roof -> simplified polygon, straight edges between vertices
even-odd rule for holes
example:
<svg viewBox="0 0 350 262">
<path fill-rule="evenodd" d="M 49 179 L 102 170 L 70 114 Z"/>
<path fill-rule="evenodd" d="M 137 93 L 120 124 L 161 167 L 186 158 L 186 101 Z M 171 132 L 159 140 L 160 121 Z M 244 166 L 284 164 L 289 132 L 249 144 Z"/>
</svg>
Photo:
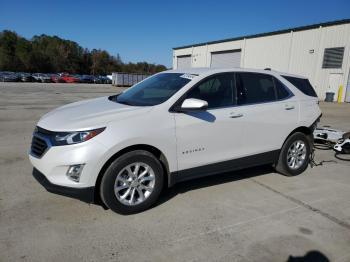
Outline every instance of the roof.
<svg viewBox="0 0 350 262">
<path fill-rule="evenodd" d="M 341 20 L 338 20 L 334 21 L 315 24 L 298 27 L 291 28 L 275 31 L 264 33 L 249 35 L 232 38 L 225 39 L 214 41 L 206 42 L 195 44 L 177 47 L 173 48 L 173 50 L 182 49 L 192 47 L 219 43 L 233 41 L 241 40 L 246 39 L 262 37 L 280 34 L 288 33 L 292 31 L 294 32 L 307 30 L 314 29 L 321 27 L 326 27 L 338 25 L 346 24 L 350 23 L 350 19 L 345 19 Z"/>
<path fill-rule="evenodd" d="M 165 72 L 174 73 L 179 73 L 190 74 L 199 75 L 206 74 L 210 72 L 212 72 L 216 69 L 205 67 L 201 67 L 203 68 L 191 68 L 177 69 L 173 69 L 165 71 Z"/>
<path fill-rule="evenodd" d="M 301 78 L 306 78 L 306 77 L 298 75 L 267 69 L 262 69 L 242 68 L 210 68 L 206 67 L 204 68 L 191 68 L 181 69 L 169 70 L 161 72 L 162 73 L 174 73 L 189 74 L 202 76 L 203 75 L 209 75 L 218 73 L 235 72 L 247 72 L 262 73 L 274 75 L 283 75 Z"/>
</svg>

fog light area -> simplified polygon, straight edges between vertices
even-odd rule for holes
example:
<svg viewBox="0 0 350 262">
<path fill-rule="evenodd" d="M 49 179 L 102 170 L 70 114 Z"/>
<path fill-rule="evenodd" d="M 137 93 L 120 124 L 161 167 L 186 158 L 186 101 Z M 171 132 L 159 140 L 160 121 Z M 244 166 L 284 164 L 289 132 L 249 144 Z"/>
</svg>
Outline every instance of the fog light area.
<svg viewBox="0 0 350 262">
<path fill-rule="evenodd" d="M 73 165 L 69 166 L 69 167 L 66 174 L 69 179 L 75 182 L 79 182 L 81 173 L 85 164 L 76 164 L 78 165 Z"/>
</svg>

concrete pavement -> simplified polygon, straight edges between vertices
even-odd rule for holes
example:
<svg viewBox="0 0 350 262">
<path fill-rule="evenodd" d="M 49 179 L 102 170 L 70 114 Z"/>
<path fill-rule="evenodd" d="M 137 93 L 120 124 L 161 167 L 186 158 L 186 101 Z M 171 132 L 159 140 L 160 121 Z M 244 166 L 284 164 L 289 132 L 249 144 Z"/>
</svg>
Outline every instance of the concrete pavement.
<svg viewBox="0 0 350 262">
<path fill-rule="evenodd" d="M 293 261 L 290 256 L 309 258 L 313 256 L 320 261 L 350 261 L 350 163 L 335 159 L 331 151 L 316 151 L 316 161 L 335 160 L 311 169 L 296 177 L 285 177 L 275 173 L 270 167 L 260 167 L 181 183 L 163 193 L 157 205 L 151 209 L 139 214 L 128 216 L 119 215 L 95 205 L 88 205 L 82 202 L 49 193 L 31 177 L 32 168 L 27 157 L 33 129 L 40 116 L 57 106 L 78 100 L 117 93 L 120 89 L 106 85 L 82 85 L 23 83 L 0 83 L 0 261 L 225 261 Z M 322 104 L 323 114 L 322 124 L 329 124 L 336 128 L 350 130 L 350 104 Z"/>
</svg>

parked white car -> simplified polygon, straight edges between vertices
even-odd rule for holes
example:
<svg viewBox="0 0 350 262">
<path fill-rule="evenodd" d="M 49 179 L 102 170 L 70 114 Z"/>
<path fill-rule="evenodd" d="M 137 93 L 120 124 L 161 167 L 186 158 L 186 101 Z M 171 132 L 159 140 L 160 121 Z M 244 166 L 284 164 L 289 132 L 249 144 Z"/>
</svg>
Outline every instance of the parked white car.
<svg viewBox="0 0 350 262">
<path fill-rule="evenodd" d="M 312 144 L 312 135 L 315 125 L 321 114 L 316 93 L 306 78 L 268 70 L 230 69 L 226 70 L 202 69 L 190 69 L 183 71 L 166 71 L 147 78 L 121 94 L 68 104 L 52 111 L 42 117 L 35 128 L 29 158 L 34 167 L 33 175 L 50 192 L 73 197 L 88 202 L 99 202 L 116 212 L 125 214 L 139 212 L 148 208 L 155 203 L 164 187 L 169 187 L 181 181 L 264 164 L 274 165 L 276 170 L 282 174 L 292 176 L 300 174 L 307 168 Z"/>
</svg>

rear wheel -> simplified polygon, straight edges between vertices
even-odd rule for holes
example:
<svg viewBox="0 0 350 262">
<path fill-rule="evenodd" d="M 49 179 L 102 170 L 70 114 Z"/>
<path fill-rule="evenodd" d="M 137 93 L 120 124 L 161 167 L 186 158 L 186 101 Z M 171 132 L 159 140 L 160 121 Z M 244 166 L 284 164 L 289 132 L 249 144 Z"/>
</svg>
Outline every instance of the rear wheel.
<svg viewBox="0 0 350 262">
<path fill-rule="evenodd" d="M 311 148 L 311 144 L 310 140 L 305 134 L 300 132 L 296 132 L 287 139 L 282 147 L 280 154 L 279 159 L 276 166 L 276 170 L 280 173 L 287 176 L 295 176 L 300 174 L 305 171 L 308 165 L 310 158 Z"/>
<path fill-rule="evenodd" d="M 102 199 L 106 206 L 118 213 L 125 214 L 137 213 L 146 209 L 156 202 L 163 187 L 163 169 L 158 159 L 152 154 L 146 151 L 140 150 L 136 150 L 125 154 L 115 160 L 106 171 L 102 179 L 100 189 Z"/>
<path fill-rule="evenodd" d="M 342 149 L 343 149 L 344 154 L 350 154 L 350 145 L 349 143 L 345 143 L 347 144 L 343 145 Z M 342 138 L 345 140 L 348 139 L 350 139 L 350 132 L 348 132 L 344 134 Z"/>
</svg>

